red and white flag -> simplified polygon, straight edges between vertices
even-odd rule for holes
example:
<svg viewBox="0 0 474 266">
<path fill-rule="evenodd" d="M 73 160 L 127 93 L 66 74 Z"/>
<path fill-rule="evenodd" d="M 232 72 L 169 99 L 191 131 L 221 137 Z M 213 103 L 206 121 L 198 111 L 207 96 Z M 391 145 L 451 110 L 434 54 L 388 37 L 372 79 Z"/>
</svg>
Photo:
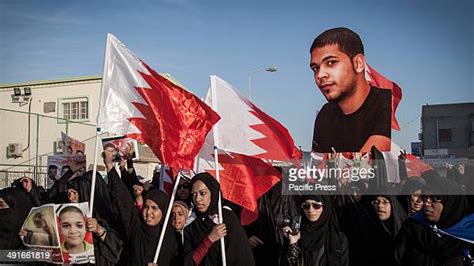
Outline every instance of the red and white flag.
<svg viewBox="0 0 474 266">
<path fill-rule="evenodd" d="M 206 135 L 215 123 L 219 120 L 219 115 L 197 97 L 159 74 L 138 58 L 112 34 L 108 34 L 102 86 L 101 99 L 97 124 L 103 131 L 107 131 L 117 135 L 126 135 L 148 145 L 161 162 L 174 169 L 192 169 L 195 157 L 199 151 L 204 141 Z"/>
<path fill-rule="evenodd" d="M 400 130 L 399 124 L 396 118 L 396 111 L 402 97 L 402 92 L 400 87 L 394 82 L 388 79 L 376 71 L 374 68 L 367 64 L 365 70 L 365 75 L 370 84 L 379 88 L 384 89 L 388 89 L 392 91 L 392 100 L 391 127 L 396 130 Z"/>
<path fill-rule="evenodd" d="M 387 177 L 389 182 L 400 183 L 399 168 L 398 157 L 403 150 L 404 153 L 404 150 L 392 141 L 391 144 L 391 148 L 390 152 L 382 152 L 385 162 L 387 170 Z M 407 177 L 417 176 L 419 177 L 423 172 L 434 169 L 431 166 L 421 160 L 417 158 L 412 154 L 406 154 L 405 166 L 407 173 Z"/>
<path fill-rule="evenodd" d="M 258 158 L 241 154 L 219 150 L 218 154 L 219 172 L 221 190 L 224 198 L 243 207 L 241 214 L 241 223 L 245 225 L 250 224 L 258 218 L 258 199 L 281 180 L 282 174 L 278 171 L 270 164 Z M 207 172 L 216 177 L 216 168 L 214 153 L 214 138 L 212 130 L 206 138 L 206 140 L 199 154 L 196 159 L 195 170 L 196 173 Z"/>
<path fill-rule="evenodd" d="M 412 154 L 407 154 L 407 157 L 405 161 L 406 166 L 407 170 L 407 176 L 410 177 L 414 176 L 419 177 L 420 177 L 422 173 L 427 172 L 425 171 L 433 170 L 432 166 L 431 166 L 418 158 Z"/>
<path fill-rule="evenodd" d="M 195 173 L 207 171 L 215 176 L 216 168 L 214 154 L 214 145 L 219 148 L 218 158 L 220 182 L 223 197 L 243 207 L 241 218 L 242 224 L 248 224 L 254 221 L 258 216 L 258 199 L 274 185 L 281 180 L 281 173 L 270 164 L 268 160 L 289 161 L 295 159 L 300 159 L 301 153 L 295 146 L 292 138 L 287 129 L 277 121 L 262 111 L 242 95 L 228 83 L 216 76 L 210 76 L 211 87 L 205 101 L 216 110 L 221 119 L 207 136 L 206 141 L 197 158 Z"/>
<path fill-rule="evenodd" d="M 300 156 L 300 151 L 296 148 L 293 140 L 289 132 L 284 126 L 261 110 L 241 94 L 231 85 L 217 76 L 210 76 L 210 81 L 211 105 L 221 118 L 214 128 L 214 133 L 219 149 L 259 158 L 266 160 L 289 161 Z"/>
<path fill-rule="evenodd" d="M 171 169 L 163 164 L 162 163 L 160 170 L 159 189 L 166 193 L 170 198 L 173 190 L 173 182 L 172 173 Z"/>
</svg>

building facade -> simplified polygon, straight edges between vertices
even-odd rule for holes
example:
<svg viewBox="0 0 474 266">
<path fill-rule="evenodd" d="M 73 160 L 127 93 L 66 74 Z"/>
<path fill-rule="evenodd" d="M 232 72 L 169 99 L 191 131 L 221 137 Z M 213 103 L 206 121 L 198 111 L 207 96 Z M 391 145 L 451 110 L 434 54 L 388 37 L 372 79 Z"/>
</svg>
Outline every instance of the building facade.
<svg viewBox="0 0 474 266">
<path fill-rule="evenodd" d="M 100 103 L 101 77 L 97 76 L 66 79 L 28 82 L 11 84 L 0 84 L 0 122 L 2 126 L 0 133 L 0 163 L 0 187 L 9 186 L 14 179 L 24 176 L 32 177 L 39 184 L 44 185 L 47 168 L 47 157 L 61 151 L 62 147 L 58 147 L 62 132 L 75 139 L 85 143 L 85 151 L 87 162 L 87 168 L 92 169 L 94 154 L 96 127 L 96 120 Z M 146 178 L 151 177 L 156 166 L 159 162 L 148 147 L 144 145 L 139 145 L 140 160 L 135 163 L 137 173 Z M 103 165 L 99 155 L 98 164 Z M 99 170 L 104 168 L 99 166 Z"/>
<path fill-rule="evenodd" d="M 422 144 L 422 151 L 423 159 L 428 161 L 432 160 L 436 160 L 440 163 L 456 163 L 456 161 L 465 160 L 474 158 L 474 103 L 458 103 L 454 104 L 446 104 L 426 105 L 422 106 L 421 129 L 420 139 Z"/>
</svg>

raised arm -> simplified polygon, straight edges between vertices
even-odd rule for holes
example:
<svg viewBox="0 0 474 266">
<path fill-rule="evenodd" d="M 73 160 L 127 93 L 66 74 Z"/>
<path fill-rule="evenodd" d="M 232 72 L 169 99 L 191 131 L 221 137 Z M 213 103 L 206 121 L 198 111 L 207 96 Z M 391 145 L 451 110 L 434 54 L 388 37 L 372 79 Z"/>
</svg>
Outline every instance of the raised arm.
<svg viewBox="0 0 474 266">
<path fill-rule="evenodd" d="M 69 179 L 73 176 L 75 172 L 70 169 L 63 175 L 62 175 L 60 179 L 55 182 L 48 192 L 48 202 L 61 203 L 59 202 L 55 202 L 60 198 L 61 194 L 65 194 L 67 189 L 67 183 Z"/>
<path fill-rule="evenodd" d="M 120 178 L 118 173 L 115 168 L 113 164 L 113 152 L 106 149 L 103 154 L 104 160 L 107 170 L 108 184 L 110 193 L 112 200 L 119 212 L 120 217 L 126 234 L 129 239 L 132 233 L 137 226 L 139 226 L 140 221 L 137 213 L 133 205 L 133 200 L 127 188 Z"/>
<path fill-rule="evenodd" d="M 134 168 L 132 159 L 128 159 L 126 160 L 122 158 L 121 163 L 120 161 L 121 178 L 123 182 L 126 186 L 129 192 L 132 197 L 134 196 L 133 191 L 133 185 L 137 184 L 139 182 Z"/>
</svg>

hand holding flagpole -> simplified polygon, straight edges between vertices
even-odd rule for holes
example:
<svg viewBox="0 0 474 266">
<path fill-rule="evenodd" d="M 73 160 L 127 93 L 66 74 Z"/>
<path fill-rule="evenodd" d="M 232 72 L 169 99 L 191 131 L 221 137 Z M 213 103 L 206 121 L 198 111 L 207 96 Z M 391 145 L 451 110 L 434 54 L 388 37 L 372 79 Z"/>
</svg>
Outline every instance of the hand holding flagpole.
<svg viewBox="0 0 474 266">
<path fill-rule="evenodd" d="M 90 196 L 89 211 L 89 217 L 92 217 L 93 212 L 93 208 L 95 195 L 95 188 L 97 172 L 97 162 L 98 152 L 100 137 L 99 133 L 100 129 L 101 128 L 97 128 L 96 135 L 95 147 L 94 151 L 94 155 L 93 168 L 91 190 Z"/>
<path fill-rule="evenodd" d="M 218 128 L 219 127 L 215 126 L 211 129 L 213 130 L 214 142 L 214 157 L 216 168 L 216 179 L 218 183 L 220 181 L 219 174 L 218 150 Z M 215 90 L 216 86 L 212 83 L 215 82 L 212 78 L 211 80 L 211 94 L 212 106 L 214 110 L 217 110 L 217 99 L 216 95 L 217 93 Z M 219 218 L 218 220 L 219 224 L 223 224 L 222 203 L 222 197 L 221 192 L 219 192 L 218 205 L 218 214 Z M 223 236 L 220 240 L 221 251 L 222 263 L 223 266 L 226 266 L 226 254 L 224 238 Z"/>
<path fill-rule="evenodd" d="M 218 223 L 221 224 L 225 221 L 223 221 L 222 206 L 222 196 L 220 192 L 219 191 L 218 206 L 218 214 L 219 218 L 218 219 Z M 226 266 L 226 258 L 225 245 L 224 238 L 223 236 L 220 240 L 221 253 L 222 259 L 222 266 Z M 219 176 L 218 157 L 218 149 L 216 145 L 214 148 L 215 161 L 216 167 L 216 179 L 219 183 Z"/>
<path fill-rule="evenodd" d="M 171 212 L 172 206 L 174 201 L 175 195 L 177 191 L 181 176 L 182 175 L 178 174 L 175 181 L 173 189 L 165 217 L 165 218 L 160 235 L 160 236 L 157 248 L 155 252 L 153 263 L 157 263 L 159 255 L 166 231 L 167 226 Z M 164 167 L 162 167 L 162 171 L 164 171 Z"/>
<path fill-rule="evenodd" d="M 112 34 L 108 34 L 104 64 L 100 106 L 97 125 L 105 132 L 109 132 L 115 135 L 125 135 L 149 146 L 158 159 L 166 165 L 174 169 L 192 169 L 195 157 L 203 145 L 205 137 L 214 124 L 220 119 L 219 115 L 192 93 L 183 88 L 176 82 L 166 78 L 157 72 L 136 56 Z M 164 235 L 162 233 L 154 260 L 156 264 Z M 171 206 L 179 180 L 178 176 L 170 202 Z M 167 211 L 165 219 L 165 226 L 169 219 L 171 207 Z M 192 117 L 192 124 L 188 120 Z"/>
</svg>

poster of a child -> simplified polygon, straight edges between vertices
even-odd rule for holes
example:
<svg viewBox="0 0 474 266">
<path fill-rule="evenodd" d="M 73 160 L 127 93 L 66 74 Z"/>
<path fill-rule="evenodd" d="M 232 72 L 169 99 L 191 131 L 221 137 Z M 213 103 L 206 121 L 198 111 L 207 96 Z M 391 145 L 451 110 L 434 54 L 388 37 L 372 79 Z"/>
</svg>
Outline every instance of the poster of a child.
<svg viewBox="0 0 474 266">
<path fill-rule="evenodd" d="M 41 251 L 47 251 L 49 255 L 44 257 L 44 261 L 52 263 L 62 263 L 62 258 L 60 250 L 59 237 L 56 221 L 55 211 L 56 205 L 52 204 L 49 204 L 38 207 L 32 208 L 29 214 L 26 218 L 20 231 L 19 234 L 25 246 L 29 249 Z"/>
<path fill-rule="evenodd" d="M 74 264 L 95 263 L 93 240 L 92 232 L 86 230 L 86 221 L 88 218 L 88 201 L 83 203 L 63 204 L 48 204 L 33 208 L 25 220 L 19 234 L 22 239 L 24 244 L 28 249 L 40 251 L 47 251 L 49 255 L 39 260 L 52 263 L 61 264 Z"/>
<path fill-rule="evenodd" d="M 56 232 L 56 226 L 54 218 L 54 209 L 53 205 L 35 209 L 31 212 L 26 221 L 20 232 L 20 236 L 23 236 L 23 240 L 26 245 L 37 246 L 43 246 L 51 247 L 58 246 L 58 240 Z"/>
<path fill-rule="evenodd" d="M 88 209 L 88 203 L 80 203 L 78 204 L 62 204 L 56 211 L 59 231 L 60 245 L 64 263 L 74 263 L 78 264 L 87 263 L 95 263 L 92 233 L 87 231 L 86 224 Z"/>
</svg>

